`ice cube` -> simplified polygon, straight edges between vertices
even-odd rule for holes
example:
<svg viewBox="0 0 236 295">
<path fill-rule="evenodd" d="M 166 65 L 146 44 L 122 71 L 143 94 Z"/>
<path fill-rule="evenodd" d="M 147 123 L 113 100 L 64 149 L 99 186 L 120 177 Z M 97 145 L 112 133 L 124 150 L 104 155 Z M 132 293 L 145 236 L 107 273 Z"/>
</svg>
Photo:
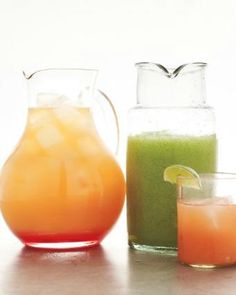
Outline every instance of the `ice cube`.
<svg viewBox="0 0 236 295">
<path fill-rule="evenodd" d="M 194 200 L 193 204 L 195 205 L 204 206 L 212 205 L 213 203 L 213 199 L 211 198 L 203 198 L 205 199 Z"/>
<path fill-rule="evenodd" d="M 36 108 L 30 110 L 29 117 L 30 126 L 34 131 L 34 132 L 42 128 L 42 127 L 46 127 L 48 124 L 52 124 L 52 117 L 50 114 L 50 110 L 48 109 L 40 109 Z"/>
<path fill-rule="evenodd" d="M 52 125 L 48 125 L 45 127 L 40 129 L 36 134 L 36 139 L 37 139 L 39 144 L 44 148 L 47 149 L 57 145 L 65 141 L 64 137 L 60 131 L 55 127 Z"/>
<path fill-rule="evenodd" d="M 213 204 L 209 204 L 209 205 L 205 207 L 206 211 L 206 213 L 211 222 L 212 226 L 216 229 L 220 228 L 219 227 L 218 218 L 218 206 L 216 206 Z"/>
<path fill-rule="evenodd" d="M 81 112 L 81 110 L 77 108 L 68 106 L 64 106 L 64 107 L 54 109 L 53 112 L 57 119 L 59 119 L 61 124 L 65 125 L 68 128 L 70 128 L 70 130 L 78 131 L 87 130 L 87 129 L 89 126 L 89 119 L 91 118 L 86 115 L 88 113 Z"/>
<path fill-rule="evenodd" d="M 100 145 L 99 144 L 98 140 L 97 140 L 91 136 L 88 135 L 88 136 L 81 138 L 78 140 L 77 141 L 77 145 L 80 150 L 81 151 L 86 154 L 90 156 L 100 156 L 101 154 L 102 149 Z"/>
<path fill-rule="evenodd" d="M 218 230 L 220 227 L 220 223 L 221 217 L 219 217 L 223 214 L 225 214 L 225 210 L 227 210 L 232 203 L 232 198 L 231 196 L 227 196 L 221 197 L 216 196 L 211 199 L 212 201 L 212 203 L 207 206 L 206 205 L 207 213 L 208 217 L 210 218 L 214 229 Z"/>
<path fill-rule="evenodd" d="M 58 107 L 69 103 L 69 98 L 64 95 L 59 94 L 55 93 L 38 93 L 37 98 L 37 102 L 38 106 L 45 107 Z"/>
<path fill-rule="evenodd" d="M 232 196 L 225 196 L 223 197 L 218 197 L 214 198 L 214 203 L 217 205 L 228 205 L 233 203 L 233 199 Z"/>
<path fill-rule="evenodd" d="M 70 124 L 76 121 L 79 117 L 79 112 L 76 108 L 68 106 L 63 106 L 65 107 L 54 109 L 53 111 L 56 117 L 60 120 L 66 123 Z"/>
</svg>

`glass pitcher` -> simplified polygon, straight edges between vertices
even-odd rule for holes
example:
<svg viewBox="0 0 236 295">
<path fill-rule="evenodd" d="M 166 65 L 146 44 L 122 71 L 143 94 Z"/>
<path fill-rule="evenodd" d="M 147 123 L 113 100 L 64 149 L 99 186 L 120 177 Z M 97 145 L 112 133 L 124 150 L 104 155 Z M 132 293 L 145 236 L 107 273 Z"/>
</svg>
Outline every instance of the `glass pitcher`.
<svg viewBox="0 0 236 295">
<path fill-rule="evenodd" d="M 143 250 L 154 250 L 160 253 L 174 254 L 177 246 L 176 241 L 177 237 L 176 230 L 176 207 L 175 186 L 163 181 L 163 173 L 166 167 L 175 164 L 180 164 L 192 167 L 198 172 L 214 172 L 216 168 L 216 150 L 217 143 L 215 131 L 215 121 L 214 110 L 206 104 L 205 85 L 204 75 L 206 64 L 202 63 L 185 64 L 174 70 L 167 69 L 161 65 L 143 62 L 136 64 L 138 71 L 137 96 L 137 106 L 131 109 L 129 113 L 129 133 L 127 151 L 127 209 L 129 244 L 132 248 Z"/>
<path fill-rule="evenodd" d="M 94 87 L 97 74 L 97 70 L 75 69 L 47 69 L 38 71 L 26 77 L 29 89 L 29 105 L 27 125 L 20 142 L 3 167 L 0 181 L 1 199 L 1 208 L 4 219 L 14 234 L 25 244 L 32 247 L 49 248 L 76 248 L 97 245 L 109 231 L 119 216 L 124 202 L 125 186 L 123 174 L 112 154 L 104 144 L 96 129 L 93 117 L 92 105 L 95 95 Z M 117 118 L 110 100 L 105 96 L 114 113 L 116 120 Z"/>
</svg>

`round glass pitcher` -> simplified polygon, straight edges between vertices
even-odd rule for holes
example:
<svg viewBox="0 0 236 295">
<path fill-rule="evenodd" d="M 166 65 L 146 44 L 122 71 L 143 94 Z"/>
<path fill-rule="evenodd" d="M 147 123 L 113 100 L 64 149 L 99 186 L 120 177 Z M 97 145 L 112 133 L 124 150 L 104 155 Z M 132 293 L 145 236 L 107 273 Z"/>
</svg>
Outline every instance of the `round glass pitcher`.
<svg viewBox="0 0 236 295">
<path fill-rule="evenodd" d="M 3 167 L 0 181 L 1 199 L 1 208 L 4 219 L 14 234 L 25 244 L 32 247 L 49 248 L 76 248 L 97 245 L 109 231 L 119 216 L 124 202 L 125 184 L 122 172 L 118 164 L 109 150 L 104 144 L 95 126 L 92 107 L 97 92 L 103 95 L 110 106 L 114 116 L 114 122 L 118 121 L 112 102 L 100 91 L 95 91 L 94 87 L 97 74 L 97 70 L 77 69 L 44 69 L 24 77 L 28 80 L 29 94 L 29 105 L 27 125 L 18 145 Z"/>
<path fill-rule="evenodd" d="M 192 167 L 199 173 L 214 172 L 216 168 L 216 142 L 214 110 L 206 104 L 205 85 L 204 74 L 206 63 L 195 63 L 182 65 L 176 69 L 167 69 L 161 65 L 145 62 L 136 64 L 138 71 L 137 96 L 137 106 L 131 109 L 129 113 L 129 133 L 127 151 L 127 209 L 129 244 L 132 248 L 143 250 L 153 250 L 167 254 L 176 254 L 177 240 L 176 207 L 175 187 L 169 183 L 164 182 L 163 173 L 166 167 L 175 164 L 180 164 Z"/>
</svg>

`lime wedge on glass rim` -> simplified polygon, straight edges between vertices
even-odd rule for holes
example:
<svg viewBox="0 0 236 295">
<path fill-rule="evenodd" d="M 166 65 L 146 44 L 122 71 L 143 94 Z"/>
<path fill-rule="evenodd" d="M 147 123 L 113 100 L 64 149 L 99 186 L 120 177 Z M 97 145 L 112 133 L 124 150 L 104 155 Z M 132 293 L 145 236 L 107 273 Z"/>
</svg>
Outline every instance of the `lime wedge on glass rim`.
<svg viewBox="0 0 236 295">
<path fill-rule="evenodd" d="M 201 181 L 199 176 L 197 172 L 193 169 L 189 167 L 181 165 L 171 165 L 166 168 L 163 175 L 164 181 L 171 182 L 169 183 L 175 184 L 178 182 L 181 186 L 188 187 L 196 189 L 201 189 Z"/>
</svg>

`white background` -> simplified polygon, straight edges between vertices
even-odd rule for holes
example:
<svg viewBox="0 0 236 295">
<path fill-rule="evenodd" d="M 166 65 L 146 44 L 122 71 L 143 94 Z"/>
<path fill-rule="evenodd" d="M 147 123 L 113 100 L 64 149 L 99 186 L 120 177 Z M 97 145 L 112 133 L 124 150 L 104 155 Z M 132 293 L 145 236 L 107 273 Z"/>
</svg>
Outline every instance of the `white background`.
<svg viewBox="0 0 236 295">
<path fill-rule="evenodd" d="M 100 69 L 98 84 L 112 99 L 118 111 L 121 122 L 123 142 L 121 146 L 120 163 L 124 168 L 125 154 L 126 115 L 129 107 L 135 104 L 136 78 L 135 62 L 142 61 L 151 61 L 161 63 L 167 67 L 174 67 L 186 62 L 203 61 L 208 63 L 207 80 L 208 100 L 210 104 L 216 108 L 219 143 L 219 171 L 236 171 L 236 113 L 235 109 L 236 91 L 236 0 L 74 0 L 0 0 L 0 163 L 4 161 L 17 141 L 24 127 L 26 113 L 27 99 L 24 80 L 21 73 L 23 69 L 28 71 L 51 67 L 94 67 Z M 113 233 L 113 237 L 125 236 L 125 213 Z"/>
</svg>

